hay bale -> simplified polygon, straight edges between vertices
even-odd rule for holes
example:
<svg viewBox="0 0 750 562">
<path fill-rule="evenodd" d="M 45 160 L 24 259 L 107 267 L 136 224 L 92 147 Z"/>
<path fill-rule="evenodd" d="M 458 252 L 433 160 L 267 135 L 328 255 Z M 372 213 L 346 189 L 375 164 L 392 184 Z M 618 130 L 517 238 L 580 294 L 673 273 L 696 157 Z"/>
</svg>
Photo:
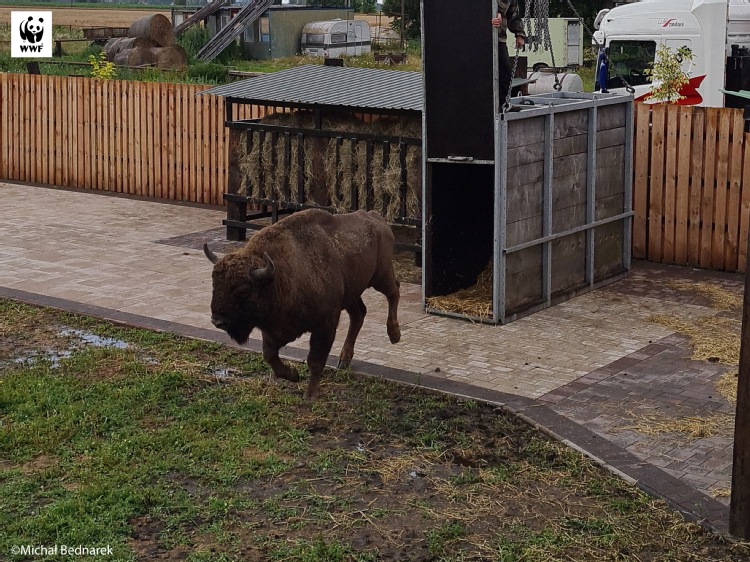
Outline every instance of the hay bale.
<svg viewBox="0 0 750 562">
<path fill-rule="evenodd" d="M 155 43 L 149 39 L 141 37 L 122 37 L 109 40 L 104 47 L 104 51 L 109 61 L 114 61 L 114 59 L 121 51 L 138 47 L 151 48 L 155 46 Z"/>
<path fill-rule="evenodd" d="M 134 67 L 145 66 L 149 66 L 153 65 L 155 61 L 150 49 L 142 47 L 137 47 L 130 49 L 125 49 L 119 52 L 114 58 L 113 62 L 118 65 L 123 66 L 130 66 Z"/>
<path fill-rule="evenodd" d="M 162 14 L 154 14 L 134 21 L 130 26 L 128 30 L 128 37 L 141 37 L 151 40 L 159 46 L 166 47 L 173 45 L 175 42 L 175 37 L 170 20 Z"/>
<path fill-rule="evenodd" d="M 166 47 L 152 47 L 150 50 L 157 68 L 162 69 L 181 70 L 187 67 L 187 54 L 184 48 L 178 45 L 174 45 Z"/>
</svg>

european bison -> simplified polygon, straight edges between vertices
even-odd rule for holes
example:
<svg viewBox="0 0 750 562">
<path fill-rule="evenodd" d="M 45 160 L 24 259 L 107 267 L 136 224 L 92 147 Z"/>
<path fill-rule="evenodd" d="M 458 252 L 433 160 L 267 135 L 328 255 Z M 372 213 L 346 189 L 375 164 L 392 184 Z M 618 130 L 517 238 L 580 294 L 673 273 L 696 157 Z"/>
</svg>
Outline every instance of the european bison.
<svg viewBox="0 0 750 562">
<path fill-rule="evenodd" d="M 294 213 L 275 224 L 264 228 L 251 237 L 243 249 L 219 258 L 204 243 L 204 253 L 214 265 L 211 322 L 240 344 L 245 343 L 255 326 L 262 332 L 263 354 L 275 376 L 292 381 L 299 381 L 297 370 L 283 363 L 278 354 L 280 348 L 307 332 L 311 334 L 307 360 L 310 372 L 310 381 L 304 396 L 314 400 L 319 394 L 319 384 L 326 361 L 333 344 L 342 309 L 350 316 L 350 325 L 339 359 L 339 368 L 348 367 L 353 355 L 354 345 L 367 311 L 361 295 L 370 286 L 388 298 L 387 331 L 392 344 L 401 340 L 397 312 L 400 295 L 392 264 L 394 236 L 384 219 L 375 212 L 358 211 L 348 214 L 332 215 L 325 211 L 314 209 Z"/>
</svg>

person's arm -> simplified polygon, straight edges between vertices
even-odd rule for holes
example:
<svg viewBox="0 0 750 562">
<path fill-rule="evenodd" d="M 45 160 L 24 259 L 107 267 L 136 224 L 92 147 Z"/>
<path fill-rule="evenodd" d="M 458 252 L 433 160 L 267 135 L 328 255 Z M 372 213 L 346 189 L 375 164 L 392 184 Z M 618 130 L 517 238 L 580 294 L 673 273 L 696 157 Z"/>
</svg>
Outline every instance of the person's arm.
<svg viewBox="0 0 750 562">
<path fill-rule="evenodd" d="M 517 2 L 513 1 L 509 5 L 506 13 L 506 17 L 509 31 L 516 35 L 516 49 L 522 49 L 526 42 L 525 31 L 523 21 L 519 14 Z"/>
</svg>

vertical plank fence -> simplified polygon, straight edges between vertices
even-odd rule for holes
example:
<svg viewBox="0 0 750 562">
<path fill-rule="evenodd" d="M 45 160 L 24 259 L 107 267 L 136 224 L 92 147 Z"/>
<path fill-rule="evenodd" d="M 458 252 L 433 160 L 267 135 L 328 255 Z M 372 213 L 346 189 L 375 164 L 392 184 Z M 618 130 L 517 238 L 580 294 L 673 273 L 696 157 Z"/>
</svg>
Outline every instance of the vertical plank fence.
<svg viewBox="0 0 750 562">
<path fill-rule="evenodd" d="M 0 179 L 120 193 L 221 206 L 227 188 L 229 132 L 226 128 L 223 98 L 197 94 L 207 87 L 180 84 L 93 80 L 89 78 L 14 74 L 0 74 Z M 747 266 L 747 239 L 750 226 L 750 138 L 740 109 L 638 104 L 635 115 L 633 256 L 651 261 L 740 272 Z M 274 108 L 247 106 L 240 108 L 242 119 L 258 119 Z"/>
<path fill-rule="evenodd" d="M 750 217 L 750 134 L 745 132 L 745 124 L 741 110 L 722 108 L 703 108 L 669 105 L 636 104 L 634 174 L 634 211 L 633 256 L 651 261 L 730 271 L 744 271 L 747 261 L 747 240 Z"/>
<path fill-rule="evenodd" d="M 222 206 L 227 184 L 227 135 L 223 98 L 209 95 L 196 95 L 208 87 L 182 84 L 95 80 L 90 78 L 16 74 L 0 74 L 0 179 L 120 193 Z M 254 106 L 246 109 L 249 118 L 263 117 L 267 108 Z"/>
</svg>

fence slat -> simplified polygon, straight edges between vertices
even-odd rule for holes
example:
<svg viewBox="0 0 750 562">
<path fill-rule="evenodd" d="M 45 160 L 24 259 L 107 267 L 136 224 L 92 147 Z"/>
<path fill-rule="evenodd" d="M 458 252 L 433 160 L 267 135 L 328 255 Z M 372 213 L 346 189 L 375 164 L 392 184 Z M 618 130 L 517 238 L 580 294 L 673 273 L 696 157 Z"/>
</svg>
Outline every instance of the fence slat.
<svg viewBox="0 0 750 562">
<path fill-rule="evenodd" d="M 183 202 L 188 200 L 184 184 L 184 175 L 183 170 L 184 166 L 183 153 L 183 125 L 184 121 L 182 88 L 177 88 L 174 95 L 175 113 L 174 133 L 175 137 L 175 151 L 174 155 L 175 163 L 175 198 Z"/>
<path fill-rule="evenodd" d="M 687 263 L 688 249 L 689 196 L 689 188 L 691 153 L 692 113 L 692 108 L 679 107 L 679 135 L 676 154 L 677 158 L 676 200 L 675 211 L 676 217 L 674 262 L 681 264 Z"/>
<path fill-rule="evenodd" d="M 729 166 L 730 114 L 726 112 L 721 112 L 719 118 L 719 129 L 717 141 L 717 156 L 714 210 L 714 220 L 713 239 L 711 251 L 712 257 L 711 266 L 718 269 L 724 269 L 724 252 L 726 240 L 726 227 L 727 193 Z"/>
<path fill-rule="evenodd" d="M 8 176 L 8 158 L 9 136 L 10 129 L 9 122 L 9 115 L 8 102 L 9 98 L 8 89 L 8 75 L 5 73 L 0 73 L 0 178 L 4 178 Z"/>
<path fill-rule="evenodd" d="M 744 119 L 740 110 L 735 110 L 731 118 L 730 165 L 729 169 L 728 194 L 726 213 L 727 230 L 724 263 L 724 268 L 733 271 L 737 269 L 739 253 L 739 231 L 740 193 L 742 174 L 742 142 L 744 138 Z"/>
<path fill-rule="evenodd" d="M 649 196 L 648 252 L 648 259 L 655 261 L 662 261 L 663 227 L 664 170 L 665 130 L 666 112 L 664 106 L 653 106 L 652 113 L 651 156 L 649 173 L 651 178 Z"/>
<path fill-rule="evenodd" d="M 176 184 L 175 155 L 175 130 L 174 107 L 174 89 L 171 85 L 167 84 L 167 129 L 169 132 L 167 140 L 167 168 L 169 176 L 167 194 L 167 198 L 172 200 L 176 199 L 177 188 Z"/>
<path fill-rule="evenodd" d="M 32 116 L 33 106 L 31 102 L 32 83 L 30 75 L 27 74 L 23 76 L 23 92 L 24 90 L 23 109 L 24 113 L 23 122 L 22 138 L 33 138 L 31 130 L 32 128 Z M 23 181 L 29 181 L 32 175 L 31 169 L 33 157 L 33 153 L 28 150 L 23 150 L 23 172 L 22 177 Z"/>
<path fill-rule="evenodd" d="M 689 213 L 688 252 L 687 263 L 697 267 L 700 263 L 701 217 L 701 210 L 703 187 L 703 158 L 705 127 L 705 113 L 701 110 L 692 112 L 692 146 L 689 191 Z"/>
<path fill-rule="evenodd" d="M 675 105 L 669 105 L 666 112 L 665 161 L 664 194 L 664 204 L 663 208 L 664 222 L 662 253 L 662 261 L 668 263 L 675 263 L 675 256 L 676 203 L 677 165 L 677 151 L 673 149 L 677 144 L 679 136 L 679 120 L 678 115 L 679 107 Z"/>
<path fill-rule="evenodd" d="M 201 115 L 202 125 L 201 129 L 202 137 L 201 143 L 202 147 L 202 155 L 201 159 L 202 173 L 201 172 L 203 193 L 201 198 L 201 202 L 206 203 L 210 202 L 210 176 L 211 160 L 209 137 L 211 133 L 210 102 L 207 95 L 199 96 L 202 103 L 202 108 Z"/>
<path fill-rule="evenodd" d="M 750 133 L 744 133 L 743 138 L 743 167 L 741 197 L 740 212 L 740 220 L 738 270 L 744 272 L 747 266 L 748 242 L 748 233 L 750 229 Z"/>
<path fill-rule="evenodd" d="M 705 140 L 703 173 L 704 171 L 703 196 L 701 202 L 701 230 L 700 255 L 699 266 L 704 267 L 711 267 L 712 260 L 711 251 L 713 236 L 713 220 L 715 189 L 716 157 L 718 125 L 718 112 L 713 108 L 707 108 L 705 114 Z"/>
</svg>

